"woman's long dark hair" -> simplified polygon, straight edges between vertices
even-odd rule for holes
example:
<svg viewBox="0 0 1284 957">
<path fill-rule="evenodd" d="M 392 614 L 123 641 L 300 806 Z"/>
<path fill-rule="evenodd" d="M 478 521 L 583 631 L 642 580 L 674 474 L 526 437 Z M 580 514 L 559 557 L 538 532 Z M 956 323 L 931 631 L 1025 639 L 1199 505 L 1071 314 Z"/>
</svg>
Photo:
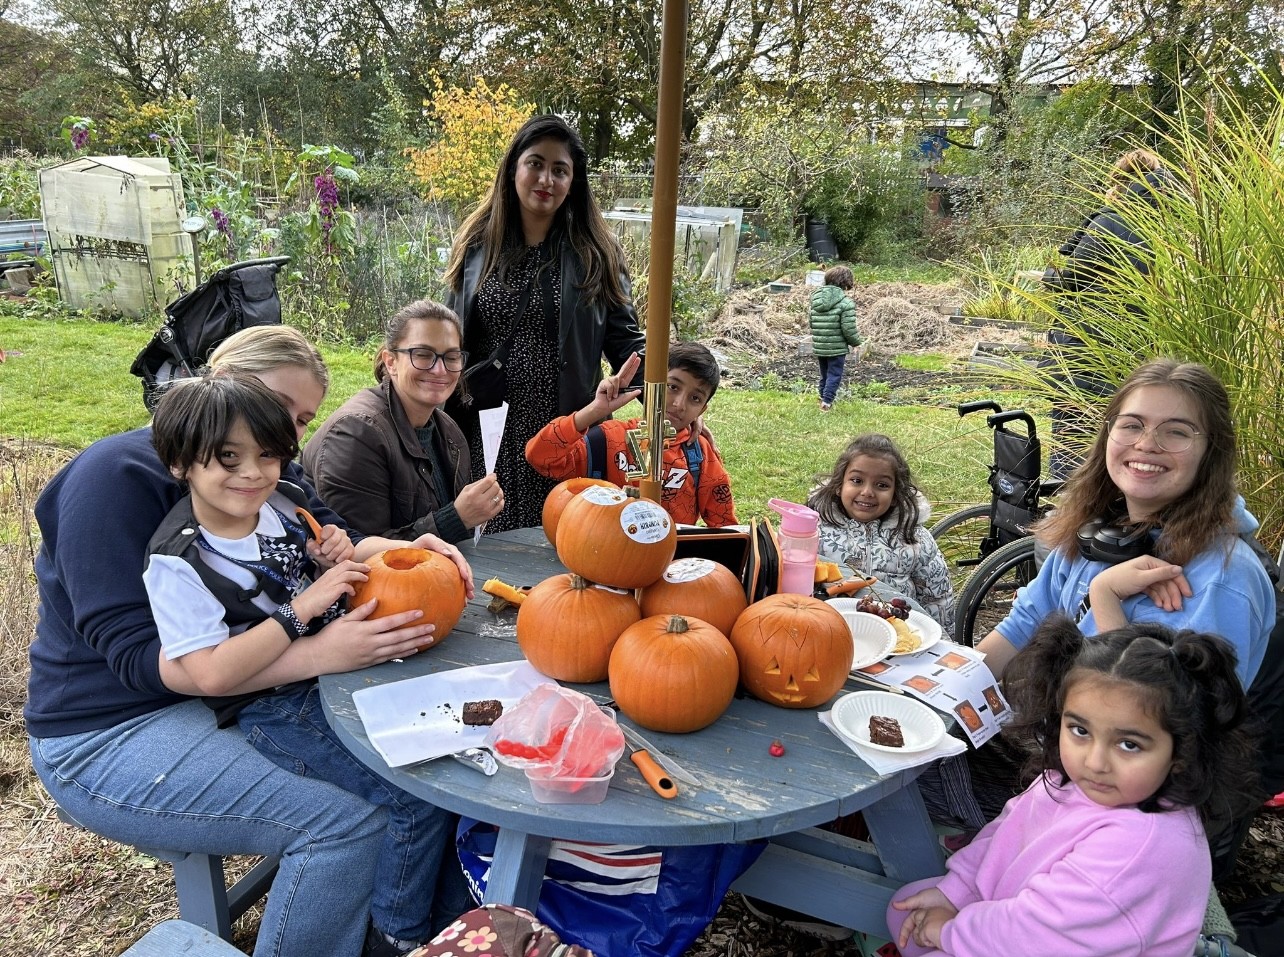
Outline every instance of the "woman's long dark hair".
<svg viewBox="0 0 1284 957">
<path fill-rule="evenodd" d="M 463 223 L 455 239 L 445 277 L 446 285 L 457 294 L 462 288 L 464 259 L 472 247 L 483 247 L 482 281 L 495 272 L 506 285 L 512 269 L 525 257 L 526 248 L 515 184 L 518 158 L 540 140 L 551 139 L 565 145 L 572 159 L 572 183 L 565 199 L 555 216 L 549 236 L 570 242 L 584 269 L 584 279 L 579 288 L 588 303 L 603 297 L 612 304 L 623 305 L 630 301 L 620 277 L 627 273 L 622 248 L 593 200 L 587 174 L 588 153 L 580 137 L 561 117 L 551 114 L 534 116 L 524 123 L 510 144 L 498 168 L 493 186 L 476 209 Z"/>
<path fill-rule="evenodd" d="M 1161 359 L 1143 364 L 1125 380 L 1107 406 L 1101 427 L 1083 464 L 1071 476 L 1054 511 L 1039 525 L 1036 534 L 1051 547 L 1070 555 L 1078 553 L 1078 531 L 1083 524 L 1115 514 L 1122 494 L 1110 477 L 1107 466 L 1108 431 L 1104 423 L 1119 413 L 1128 396 L 1141 387 L 1170 387 L 1188 398 L 1197 410 L 1206 446 L 1194 484 L 1178 499 L 1161 510 L 1154 524 L 1163 529 L 1156 549 L 1162 559 L 1182 566 L 1211 546 L 1219 537 L 1226 536 L 1228 550 L 1233 544 L 1232 516 L 1235 499 L 1235 436 L 1228 395 L 1219 380 L 1204 365 Z"/>
<path fill-rule="evenodd" d="M 1049 617 L 1005 670 L 1002 687 L 1015 716 L 1004 731 L 1032 751 L 1031 776 L 1049 769 L 1067 778 L 1059 749 L 1063 709 L 1069 689 L 1080 681 L 1101 681 L 1141 699 L 1147 710 L 1173 738 L 1173 767 L 1158 791 L 1137 806 L 1143 811 L 1155 813 L 1175 805 L 1196 807 L 1205 820 L 1233 818 L 1260 805 L 1264 795 L 1257 793 L 1256 748 L 1249 726 L 1247 700 L 1235 670 L 1236 651 L 1221 637 L 1187 630 L 1176 631 L 1154 623 L 1137 623 L 1086 638 L 1069 618 L 1058 614 Z"/>
</svg>

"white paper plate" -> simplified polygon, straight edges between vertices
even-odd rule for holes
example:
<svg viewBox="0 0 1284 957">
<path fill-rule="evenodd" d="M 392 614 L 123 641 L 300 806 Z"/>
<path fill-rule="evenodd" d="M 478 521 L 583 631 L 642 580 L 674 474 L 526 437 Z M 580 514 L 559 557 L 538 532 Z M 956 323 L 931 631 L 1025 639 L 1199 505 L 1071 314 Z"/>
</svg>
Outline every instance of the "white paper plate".
<svg viewBox="0 0 1284 957">
<path fill-rule="evenodd" d="M 372 745 L 390 767 L 399 767 L 433 759 L 471 747 L 483 747 L 489 726 L 467 726 L 462 723 L 463 704 L 467 701 L 498 699 L 507 709 L 535 686 L 552 681 L 525 661 L 525 660 L 462 668 L 361 689 L 353 693 L 353 700 Z"/>
<path fill-rule="evenodd" d="M 836 702 L 831 712 L 832 723 L 845 736 L 860 746 L 895 754 L 906 754 L 930 749 L 938 744 L 947 731 L 939 715 L 930 707 L 906 696 L 877 691 L 862 691 L 846 694 Z M 872 743 L 869 739 L 869 718 L 874 715 L 894 718 L 899 722 L 905 744 L 900 748 Z"/>
<path fill-rule="evenodd" d="M 919 646 L 911 652 L 906 652 L 901 654 L 916 654 L 934 645 L 942 639 L 942 628 L 936 621 L 929 616 L 915 610 L 911 609 L 906 623 L 919 635 L 921 640 Z"/>
<path fill-rule="evenodd" d="M 847 623 L 853 637 L 853 662 L 850 670 L 861 669 L 884 659 L 891 653 L 896 641 L 896 631 L 888 622 L 876 615 L 857 611 L 858 599 L 850 598 L 835 598 L 828 601 L 829 606 L 839 612 Z"/>
</svg>

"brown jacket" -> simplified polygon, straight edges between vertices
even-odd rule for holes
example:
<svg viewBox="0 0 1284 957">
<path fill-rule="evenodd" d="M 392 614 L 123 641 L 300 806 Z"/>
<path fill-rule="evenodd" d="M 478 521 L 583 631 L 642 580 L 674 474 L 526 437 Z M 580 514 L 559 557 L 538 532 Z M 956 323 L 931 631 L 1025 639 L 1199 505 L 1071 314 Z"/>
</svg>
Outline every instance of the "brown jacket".
<svg viewBox="0 0 1284 957">
<path fill-rule="evenodd" d="M 451 501 L 439 502 L 432 471 L 432 460 L 422 448 L 389 379 L 379 385 L 357 393 L 330 416 L 305 445 L 300 459 L 320 498 L 344 518 L 351 527 L 365 534 L 412 540 L 425 533 L 433 533 L 452 543 L 466 539 L 471 531 L 462 524 L 452 500 L 471 479 L 470 455 L 467 443 L 455 422 L 438 408 L 433 414 L 437 455 L 450 474 L 445 485 L 453 490 Z"/>
</svg>

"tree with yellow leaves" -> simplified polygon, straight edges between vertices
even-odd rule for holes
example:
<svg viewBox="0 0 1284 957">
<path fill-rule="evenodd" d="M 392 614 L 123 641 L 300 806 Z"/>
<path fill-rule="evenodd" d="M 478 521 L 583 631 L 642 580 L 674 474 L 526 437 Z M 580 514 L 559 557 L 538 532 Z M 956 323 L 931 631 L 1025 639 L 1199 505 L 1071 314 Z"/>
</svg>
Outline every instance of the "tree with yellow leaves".
<svg viewBox="0 0 1284 957">
<path fill-rule="evenodd" d="M 505 149 L 522 124 L 534 113 L 534 106 L 520 99 L 517 93 L 505 83 L 491 89 L 484 79 L 478 79 L 471 89 L 446 88 L 438 77 L 435 81 L 436 92 L 425 103 L 439 128 L 439 138 L 427 148 L 406 148 L 410 170 L 417 179 L 426 198 L 451 203 L 461 216 L 476 206 L 492 184 Z"/>
</svg>

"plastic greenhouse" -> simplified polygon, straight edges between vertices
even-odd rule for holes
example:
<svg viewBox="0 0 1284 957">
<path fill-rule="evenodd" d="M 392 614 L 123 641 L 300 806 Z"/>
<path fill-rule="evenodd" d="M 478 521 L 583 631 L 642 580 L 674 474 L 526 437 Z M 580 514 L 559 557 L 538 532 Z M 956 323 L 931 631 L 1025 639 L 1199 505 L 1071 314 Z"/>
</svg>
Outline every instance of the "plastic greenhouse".
<svg viewBox="0 0 1284 957">
<path fill-rule="evenodd" d="M 189 240 L 179 225 L 186 214 L 181 177 L 170 171 L 168 159 L 152 157 L 93 156 L 77 158 L 40 171 L 39 184 L 51 259 L 61 298 L 73 308 L 97 307 L 135 317 L 160 309 L 182 289 L 192 289 L 194 279 Z"/>
</svg>

